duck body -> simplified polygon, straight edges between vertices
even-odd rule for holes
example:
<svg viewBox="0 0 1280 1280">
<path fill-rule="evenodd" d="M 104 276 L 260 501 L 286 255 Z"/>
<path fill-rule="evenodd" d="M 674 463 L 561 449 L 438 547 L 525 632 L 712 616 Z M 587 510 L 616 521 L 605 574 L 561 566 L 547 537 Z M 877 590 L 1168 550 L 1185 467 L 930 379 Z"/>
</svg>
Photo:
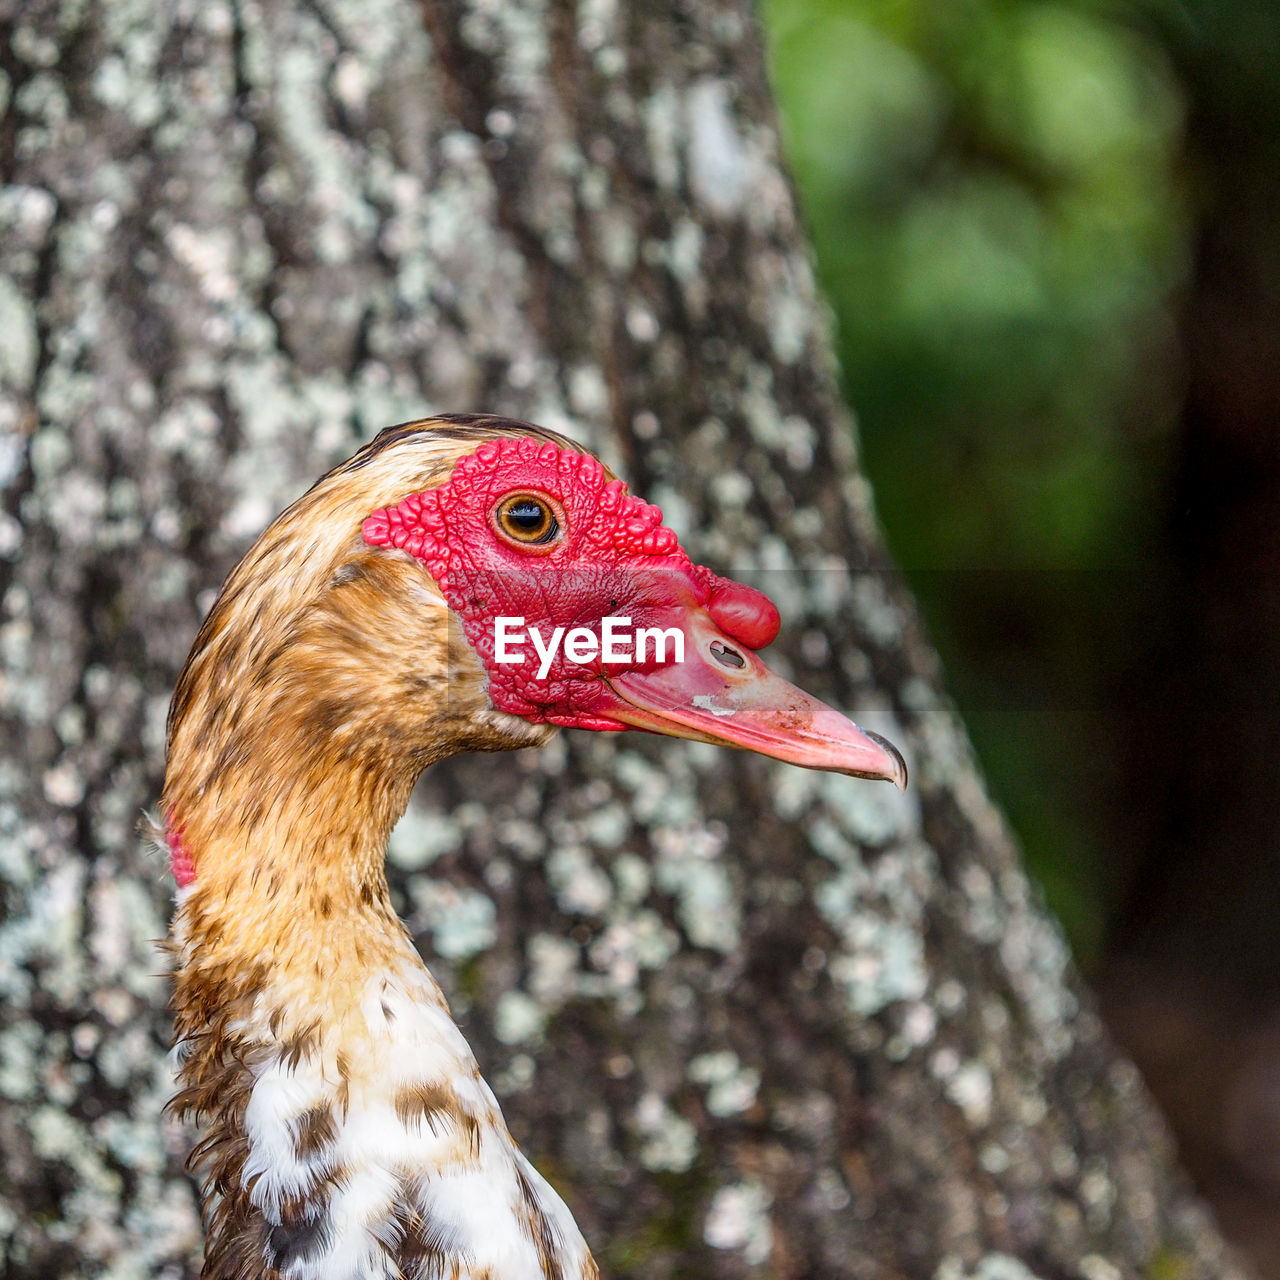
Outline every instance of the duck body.
<svg viewBox="0 0 1280 1280">
<path fill-rule="evenodd" d="M 518 1150 L 472 1052 L 453 1021 L 439 988 L 408 940 L 385 916 L 360 939 L 349 926 L 293 953 L 274 955 L 236 987 L 201 963 L 198 954 L 210 938 L 199 913 L 180 909 L 174 933 L 191 1020 L 183 1047 L 181 1108 L 200 1117 L 210 1130 L 194 1156 L 207 1175 L 207 1275 L 211 1277 L 291 1276 L 321 1279 L 420 1277 L 590 1280 L 599 1273 L 565 1204 Z M 376 970 L 356 973 L 351 957 Z"/>
<path fill-rule="evenodd" d="M 655 509 L 639 501 L 573 443 L 524 422 L 456 415 L 392 428 L 319 482 L 266 531 L 229 577 L 198 635 L 171 702 L 163 836 L 179 888 L 171 939 L 179 1092 L 173 1105 L 203 1128 L 191 1160 L 200 1177 L 207 1238 L 203 1276 L 223 1280 L 593 1280 L 599 1271 L 566 1205 L 519 1151 L 442 994 L 391 905 L 384 869 L 385 842 L 423 768 L 455 752 L 542 745 L 559 725 L 613 731 L 635 728 L 738 745 L 817 767 L 905 781 L 897 752 L 770 674 L 753 652 L 777 630 L 776 613 L 763 597 L 691 564 Z M 502 662 L 492 643 L 495 618 L 518 616 L 546 631 L 596 628 L 610 611 L 684 629 L 692 660 L 592 661 Z"/>
</svg>

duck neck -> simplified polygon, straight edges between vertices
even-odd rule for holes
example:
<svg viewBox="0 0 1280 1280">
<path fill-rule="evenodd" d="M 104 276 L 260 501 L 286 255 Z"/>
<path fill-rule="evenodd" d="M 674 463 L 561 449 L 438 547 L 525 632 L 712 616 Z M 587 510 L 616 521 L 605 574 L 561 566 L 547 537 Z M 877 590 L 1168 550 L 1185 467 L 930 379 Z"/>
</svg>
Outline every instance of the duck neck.
<svg viewBox="0 0 1280 1280">
<path fill-rule="evenodd" d="M 215 793 L 189 811 L 168 813 L 168 840 L 173 866 L 181 886 L 174 928 L 179 1035 L 189 1035 L 228 1017 L 241 1029 L 256 1024 L 263 1038 L 321 1019 L 330 1026 L 342 1024 L 361 1002 L 363 990 L 373 975 L 422 964 L 392 906 L 385 875 L 384 852 L 391 827 L 406 805 L 413 778 L 372 777 L 355 765 L 327 772 L 322 785 L 274 788 L 276 803 L 250 813 L 248 821 L 219 821 L 235 813 Z M 258 1015 L 246 1021 L 242 1004 L 250 1000 Z"/>
<path fill-rule="evenodd" d="M 404 935 L 389 906 L 383 861 L 387 838 L 423 768 L 457 751 L 498 749 L 544 741 L 550 730 L 495 712 L 487 698 L 482 670 L 430 580 L 409 557 L 348 549 L 328 566 L 323 555 L 303 555 L 273 527 L 230 578 L 206 620 L 175 691 L 170 713 L 168 766 L 162 803 L 176 876 L 186 884 L 180 920 L 190 935 L 204 921 L 209 953 L 240 947 L 242 960 L 268 953 L 277 965 L 297 951 L 308 954 L 318 938 L 331 948 L 344 933 Z M 293 592 L 268 590 L 264 583 L 291 581 L 305 570 L 311 577 Z"/>
</svg>

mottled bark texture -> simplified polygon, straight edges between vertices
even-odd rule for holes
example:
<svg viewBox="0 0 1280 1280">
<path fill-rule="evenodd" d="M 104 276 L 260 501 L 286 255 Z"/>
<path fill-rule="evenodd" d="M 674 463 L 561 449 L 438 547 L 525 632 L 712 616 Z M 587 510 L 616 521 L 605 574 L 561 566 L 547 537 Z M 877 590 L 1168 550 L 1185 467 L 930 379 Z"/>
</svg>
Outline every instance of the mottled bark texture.
<svg viewBox="0 0 1280 1280">
<path fill-rule="evenodd" d="M 167 693 L 213 589 L 253 535 L 318 473 L 384 425 L 432 410 L 496 410 L 579 435 L 664 509 L 694 554 L 722 570 L 759 569 L 787 619 L 778 665 L 904 746 L 914 769 L 910 794 L 638 735 L 566 734 L 540 756 L 463 759 L 430 775 L 392 845 L 392 883 L 526 1149 L 565 1193 L 608 1275 L 644 1277 L 1218 1277 L 1238 1273 L 1176 1173 L 1165 1132 L 1132 1069 L 1111 1052 L 987 795 L 901 585 L 887 573 L 834 382 L 827 326 L 782 160 L 756 19 L 740 0 L 423 0 L 7 0 L 1 6 L 0 328 L 4 711 L 0 955 L 0 1244 L 6 1276 L 192 1274 L 199 1264 L 198 1215 L 180 1164 L 190 1136 L 166 1121 L 166 990 L 154 941 L 165 931 L 171 884 L 162 861 L 133 835 L 140 810 L 158 794 Z"/>
</svg>

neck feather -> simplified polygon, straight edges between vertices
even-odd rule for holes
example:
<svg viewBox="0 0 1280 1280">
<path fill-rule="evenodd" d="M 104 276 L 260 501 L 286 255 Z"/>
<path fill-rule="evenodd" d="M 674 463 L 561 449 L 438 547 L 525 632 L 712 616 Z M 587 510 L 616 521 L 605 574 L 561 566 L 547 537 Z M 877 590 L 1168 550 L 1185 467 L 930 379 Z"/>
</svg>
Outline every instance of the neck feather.
<svg viewBox="0 0 1280 1280">
<path fill-rule="evenodd" d="M 362 465 L 334 473 L 273 525 L 228 580 L 198 638 L 174 695 L 163 805 L 171 853 L 185 880 L 173 929 L 175 1026 L 180 1066 L 176 1110 L 204 1121 L 206 1133 L 191 1157 L 202 1175 L 206 1221 L 206 1278 L 288 1275 L 295 1280 L 485 1273 L 525 1280 L 593 1280 L 596 1268 L 564 1204 L 517 1151 L 472 1054 L 390 904 L 383 863 L 386 840 L 422 768 L 453 752 L 538 744 L 551 732 L 492 710 L 478 663 L 431 580 L 410 556 L 365 548 L 358 537 L 362 515 L 413 488 L 406 480 L 378 472 L 386 459 L 376 452 Z"/>
</svg>

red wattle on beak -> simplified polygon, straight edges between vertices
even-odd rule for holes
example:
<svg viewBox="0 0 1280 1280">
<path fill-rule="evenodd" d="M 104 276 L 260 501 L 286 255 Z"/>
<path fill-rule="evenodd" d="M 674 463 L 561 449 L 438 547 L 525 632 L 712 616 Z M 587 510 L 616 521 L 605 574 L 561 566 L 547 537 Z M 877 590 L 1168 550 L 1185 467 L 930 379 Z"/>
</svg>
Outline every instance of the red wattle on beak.
<svg viewBox="0 0 1280 1280">
<path fill-rule="evenodd" d="M 804 767 L 838 772 L 857 777 L 888 780 L 904 791 L 908 774 L 902 755 L 888 741 L 864 729 L 770 671 L 746 644 L 725 634 L 706 611 L 690 607 L 673 619 L 685 634 L 685 659 L 648 672 L 628 671 L 606 677 L 611 696 L 605 714 L 628 725 L 655 733 L 741 748 Z"/>
<path fill-rule="evenodd" d="M 761 591 L 729 579 L 717 578 L 707 609 L 713 622 L 726 634 L 754 651 L 765 648 L 775 640 L 780 628 L 780 614 L 773 602 Z"/>
</svg>

